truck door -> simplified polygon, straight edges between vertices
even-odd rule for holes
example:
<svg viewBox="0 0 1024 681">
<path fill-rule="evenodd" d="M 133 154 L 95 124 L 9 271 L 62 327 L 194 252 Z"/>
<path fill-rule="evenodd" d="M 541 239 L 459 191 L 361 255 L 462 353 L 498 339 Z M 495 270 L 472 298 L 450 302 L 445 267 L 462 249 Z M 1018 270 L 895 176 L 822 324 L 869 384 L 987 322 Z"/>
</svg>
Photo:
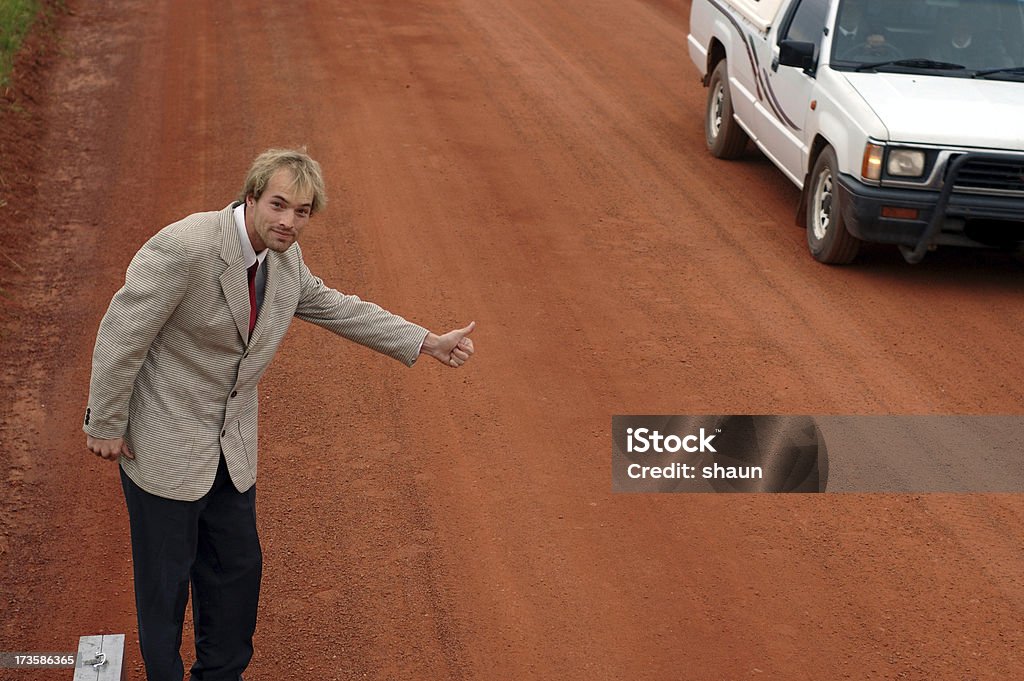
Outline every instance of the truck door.
<svg viewBox="0 0 1024 681">
<path fill-rule="evenodd" d="M 815 86 L 814 70 L 806 71 L 800 68 L 779 65 L 779 43 L 786 38 L 815 44 L 814 64 L 819 60 L 829 8 L 829 0 L 797 0 L 784 15 L 775 40 L 771 44 L 772 56 L 767 76 L 767 91 L 768 103 L 774 113 L 764 133 L 772 139 L 766 139 L 764 147 L 778 151 L 777 163 L 799 186 L 805 174 L 803 166 L 811 140 L 805 130 L 805 124 Z"/>
</svg>

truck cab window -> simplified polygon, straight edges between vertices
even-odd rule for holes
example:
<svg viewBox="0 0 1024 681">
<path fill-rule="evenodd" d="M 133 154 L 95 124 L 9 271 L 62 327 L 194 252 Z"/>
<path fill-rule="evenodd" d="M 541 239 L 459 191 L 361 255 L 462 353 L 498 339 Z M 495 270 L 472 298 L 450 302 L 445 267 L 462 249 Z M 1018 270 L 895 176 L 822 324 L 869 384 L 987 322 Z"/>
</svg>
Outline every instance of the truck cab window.
<svg viewBox="0 0 1024 681">
<path fill-rule="evenodd" d="M 781 39 L 809 42 L 815 44 L 814 59 L 818 58 L 823 37 L 823 29 L 828 12 L 828 2 L 824 0 L 801 0 L 794 11 Z"/>
</svg>

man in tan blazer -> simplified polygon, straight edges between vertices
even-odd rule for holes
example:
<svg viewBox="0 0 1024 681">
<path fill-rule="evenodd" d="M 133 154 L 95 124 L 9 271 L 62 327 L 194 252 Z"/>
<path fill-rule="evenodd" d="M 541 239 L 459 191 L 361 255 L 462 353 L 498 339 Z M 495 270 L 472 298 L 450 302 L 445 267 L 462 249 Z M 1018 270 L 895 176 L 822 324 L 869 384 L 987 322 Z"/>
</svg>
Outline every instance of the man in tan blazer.
<svg viewBox="0 0 1024 681">
<path fill-rule="evenodd" d="M 181 641 L 183 616 L 191 583 L 195 625 L 196 661 L 191 670 L 192 681 L 239 679 L 251 657 L 262 562 L 255 522 L 255 483 L 257 475 L 257 385 L 295 316 L 410 365 L 423 353 L 457 368 L 473 355 L 472 325 L 438 336 L 371 303 L 332 290 L 307 269 L 296 241 L 311 217 L 324 208 L 326 199 L 320 166 L 301 150 L 268 150 L 254 161 L 238 201 L 219 211 L 194 214 L 161 230 L 138 251 L 128 268 L 124 285 L 114 296 L 97 334 L 85 427 L 88 449 L 105 459 L 118 460 L 130 520 L 141 650 L 150 681 L 182 678 Z"/>
</svg>

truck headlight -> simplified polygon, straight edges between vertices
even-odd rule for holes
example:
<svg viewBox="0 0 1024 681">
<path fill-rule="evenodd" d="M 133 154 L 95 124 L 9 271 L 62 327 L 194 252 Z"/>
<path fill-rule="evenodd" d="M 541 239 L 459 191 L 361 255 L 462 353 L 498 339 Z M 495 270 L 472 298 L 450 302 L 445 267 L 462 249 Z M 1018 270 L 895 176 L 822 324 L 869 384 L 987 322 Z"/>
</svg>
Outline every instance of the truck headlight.
<svg viewBox="0 0 1024 681">
<path fill-rule="evenodd" d="M 889 151 L 886 167 L 887 173 L 892 176 L 907 177 L 919 177 L 923 175 L 925 166 L 925 152 L 918 150 L 896 148 Z"/>
</svg>

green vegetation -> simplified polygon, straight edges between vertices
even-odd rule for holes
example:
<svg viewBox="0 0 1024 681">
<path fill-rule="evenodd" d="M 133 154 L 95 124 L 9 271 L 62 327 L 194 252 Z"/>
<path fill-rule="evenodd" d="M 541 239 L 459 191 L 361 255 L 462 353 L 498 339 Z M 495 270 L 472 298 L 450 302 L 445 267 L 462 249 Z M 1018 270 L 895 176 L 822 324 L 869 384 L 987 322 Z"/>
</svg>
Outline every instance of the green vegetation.
<svg viewBox="0 0 1024 681">
<path fill-rule="evenodd" d="M 14 57 L 24 37 L 36 16 L 39 8 L 39 0 L 0 0 L 0 88 L 7 84 Z"/>
</svg>

